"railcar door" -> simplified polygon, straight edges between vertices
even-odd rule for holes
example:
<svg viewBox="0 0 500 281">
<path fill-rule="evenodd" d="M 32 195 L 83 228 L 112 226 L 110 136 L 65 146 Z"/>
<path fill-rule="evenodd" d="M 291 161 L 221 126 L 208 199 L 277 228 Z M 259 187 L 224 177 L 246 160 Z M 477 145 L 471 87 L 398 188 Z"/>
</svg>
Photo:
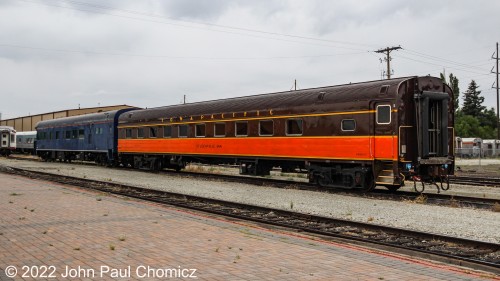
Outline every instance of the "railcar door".
<svg viewBox="0 0 500 281">
<path fill-rule="evenodd" d="M 392 161 L 394 154 L 393 137 L 393 133 L 394 121 L 392 117 L 392 108 L 391 103 L 387 101 L 388 102 L 375 102 L 373 105 L 373 109 L 375 112 L 375 116 L 373 124 L 373 133 L 371 145 L 372 149 L 372 157 L 376 160 L 381 160 Z"/>
</svg>

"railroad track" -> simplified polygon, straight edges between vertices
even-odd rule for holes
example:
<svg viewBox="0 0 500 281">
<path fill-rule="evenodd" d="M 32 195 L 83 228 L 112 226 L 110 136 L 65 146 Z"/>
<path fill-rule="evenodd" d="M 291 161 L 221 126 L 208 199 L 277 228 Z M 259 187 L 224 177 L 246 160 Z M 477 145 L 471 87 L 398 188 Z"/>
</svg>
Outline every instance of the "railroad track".
<svg viewBox="0 0 500 281">
<path fill-rule="evenodd" d="M 496 211 L 500 211 L 500 199 L 479 197 L 474 197 L 454 195 L 430 193 L 426 192 L 422 193 L 403 191 L 392 192 L 385 189 L 376 189 L 366 193 L 360 191 L 337 188 L 325 188 L 303 181 L 298 181 L 260 177 L 233 175 L 214 173 L 184 171 L 176 172 L 168 170 L 164 170 L 160 172 L 170 176 L 185 177 L 187 176 L 203 180 L 207 180 L 243 183 L 260 186 L 266 186 L 278 188 L 306 190 L 333 193 L 343 195 L 375 199 L 413 202 L 417 203 L 452 207 L 457 208 L 465 207 L 483 209 L 487 209 Z M 158 173 L 147 170 L 140 170 L 129 168 L 113 168 L 118 170 L 128 169 L 134 171 L 153 173 Z M 75 161 L 74 164 L 95 166 L 95 163 L 89 162 Z M 36 159 L 30 158 L 14 158 L 20 160 L 37 161 Z M 476 178 L 480 180 L 485 178 Z"/>
<path fill-rule="evenodd" d="M 450 183 L 459 184 L 470 185 L 474 185 L 496 187 L 500 187 L 500 178 L 492 178 L 494 177 L 489 178 L 483 177 L 461 176 L 450 177 Z"/>
<path fill-rule="evenodd" d="M 368 244 L 374 247 L 400 252 L 415 256 L 430 258 L 500 274 L 500 244 L 466 239 L 371 224 L 337 219 L 270 208 L 255 206 L 176 193 L 160 191 L 126 185 L 32 171 L 15 168 L 2 168 L 2 172 L 60 183 L 67 185 L 83 187 L 103 192 L 145 200 L 224 216 L 276 226 L 317 235 L 323 239 L 335 239 L 355 243 Z"/>
</svg>

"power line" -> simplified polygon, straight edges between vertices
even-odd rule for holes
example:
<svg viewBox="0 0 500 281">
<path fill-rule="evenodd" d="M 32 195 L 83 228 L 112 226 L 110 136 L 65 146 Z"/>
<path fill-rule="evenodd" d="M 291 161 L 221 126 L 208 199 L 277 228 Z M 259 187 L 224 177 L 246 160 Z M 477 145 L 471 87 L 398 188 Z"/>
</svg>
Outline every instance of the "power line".
<svg viewBox="0 0 500 281">
<path fill-rule="evenodd" d="M 153 58 L 176 59 L 191 59 L 214 60 L 260 60 L 283 59 L 294 59 L 313 58 L 330 57 L 346 55 L 357 55 L 365 53 L 367 52 L 338 53 L 336 54 L 315 55 L 293 56 L 285 56 L 263 57 L 208 57 L 186 56 L 153 55 L 141 54 L 118 53 L 95 51 L 72 50 L 64 49 L 57 49 L 38 47 L 27 46 L 6 44 L 0 44 L 0 47 L 4 47 L 25 49 L 34 50 L 54 52 L 73 53 L 77 53 L 89 55 L 102 55 L 115 56 L 138 57 Z"/>
<path fill-rule="evenodd" d="M 141 21 L 164 24 L 172 26 L 216 32 L 246 36 L 250 37 L 267 39 L 281 41 L 304 44 L 344 49 L 362 51 L 368 51 L 364 49 L 333 45 L 332 44 L 363 46 L 375 46 L 373 45 L 341 41 L 287 34 L 235 27 L 206 23 L 199 23 L 192 21 L 180 20 L 157 15 L 128 10 L 116 9 L 111 7 L 96 5 L 85 3 L 88 6 L 101 7 L 101 11 L 87 9 L 75 7 L 68 7 L 59 5 L 28 0 L 18 0 L 26 3 L 60 8 L 87 12 Z M 209 28 L 196 26 L 191 26 L 183 24 L 164 21 L 167 20 L 176 21 L 200 25 L 204 25 L 247 32 L 256 33 L 254 34 Z M 109 13 L 114 10 L 130 14 L 141 15 L 152 18 L 158 18 L 158 20 L 153 19 L 141 18 L 131 16 Z M 278 36 L 296 39 L 307 40 L 305 41 L 300 41 L 288 39 L 258 35 L 256 34 L 261 34 L 273 36 Z M 331 44 L 321 44 L 307 41 L 313 41 L 327 43 L 333 43 Z M 79 3 L 76 1 L 65 1 L 68 2 Z"/>
</svg>

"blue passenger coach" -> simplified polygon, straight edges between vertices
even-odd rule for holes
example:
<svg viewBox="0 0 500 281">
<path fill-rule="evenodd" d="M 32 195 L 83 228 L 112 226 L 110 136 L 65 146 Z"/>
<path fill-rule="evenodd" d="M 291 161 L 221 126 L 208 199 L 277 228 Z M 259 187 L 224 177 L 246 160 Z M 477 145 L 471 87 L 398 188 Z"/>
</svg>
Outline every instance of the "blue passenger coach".
<svg viewBox="0 0 500 281">
<path fill-rule="evenodd" d="M 117 126 L 118 118 L 121 114 L 135 109 L 124 109 L 62 118 L 44 121 L 39 122 L 36 126 L 37 136 L 37 142 L 36 149 L 37 153 L 43 160 L 50 161 L 58 160 L 68 162 L 76 160 L 94 161 L 101 164 L 111 164 L 116 161 L 117 153 Z"/>
</svg>

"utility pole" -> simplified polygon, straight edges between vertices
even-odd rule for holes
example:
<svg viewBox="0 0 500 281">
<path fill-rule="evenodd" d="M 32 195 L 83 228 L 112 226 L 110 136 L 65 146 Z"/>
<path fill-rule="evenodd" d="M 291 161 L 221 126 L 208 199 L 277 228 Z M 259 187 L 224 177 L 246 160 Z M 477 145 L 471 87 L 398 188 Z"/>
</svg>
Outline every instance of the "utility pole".
<svg viewBox="0 0 500 281">
<path fill-rule="evenodd" d="M 294 90 L 297 90 L 297 81 L 295 78 L 294 83 Z"/>
<path fill-rule="evenodd" d="M 391 77 L 390 60 L 391 62 L 390 52 L 394 50 L 403 49 L 399 46 L 395 47 L 389 47 L 375 51 L 377 53 L 384 53 L 386 54 L 386 58 L 384 60 L 386 61 L 387 65 L 387 79 L 390 79 Z"/>
<path fill-rule="evenodd" d="M 499 90 L 500 87 L 499 82 L 499 44 L 497 41 L 496 46 L 496 58 L 492 56 L 493 57 L 491 58 L 496 60 L 496 72 L 491 72 L 496 74 L 496 86 L 492 88 L 496 88 L 497 100 L 497 139 L 500 139 L 500 112 L 499 107 L 500 109 L 499 102 L 499 97 L 500 99 Z"/>
</svg>

